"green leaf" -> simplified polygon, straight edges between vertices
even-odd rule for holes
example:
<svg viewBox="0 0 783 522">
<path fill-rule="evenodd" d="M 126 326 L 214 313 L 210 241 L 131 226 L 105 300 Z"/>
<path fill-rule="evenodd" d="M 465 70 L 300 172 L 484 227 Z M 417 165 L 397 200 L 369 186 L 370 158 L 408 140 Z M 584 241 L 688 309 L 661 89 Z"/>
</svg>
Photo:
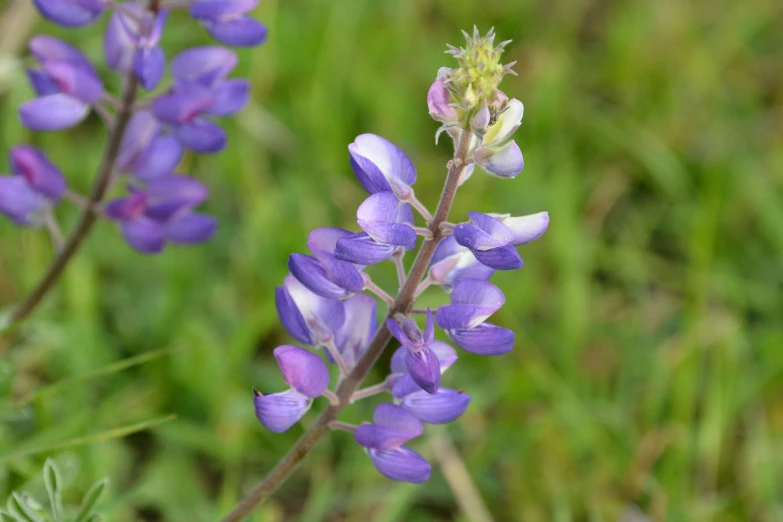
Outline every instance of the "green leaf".
<svg viewBox="0 0 783 522">
<path fill-rule="evenodd" d="M 0 522 L 19 522 L 19 519 L 5 511 L 1 510 L 0 511 Z"/>
<path fill-rule="evenodd" d="M 8 509 L 11 514 L 21 521 L 26 522 L 44 522 L 42 518 L 26 504 L 24 500 L 20 494 L 14 491 L 8 501 Z"/>
<path fill-rule="evenodd" d="M 93 519 L 92 512 L 99 501 L 109 483 L 108 477 L 99 481 L 92 486 L 85 495 L 79 512 L 73 522 L 87 522 Z"/>
<path fill-rule="evenodd" d="M 62 484 L 61 475 L 57 466 L 53 459 L 47 459 L 44 466 L 44 480 L 49 497 L 52 514 L 55 522 L 63 522 L 63 510 L 61 492 Z"/>
</svg>

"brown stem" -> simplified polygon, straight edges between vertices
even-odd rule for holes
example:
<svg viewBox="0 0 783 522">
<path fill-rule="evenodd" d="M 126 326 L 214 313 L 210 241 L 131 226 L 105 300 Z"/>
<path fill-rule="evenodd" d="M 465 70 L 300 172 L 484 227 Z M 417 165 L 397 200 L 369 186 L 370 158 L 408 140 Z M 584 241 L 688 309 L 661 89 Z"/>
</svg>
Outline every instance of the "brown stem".
<svg viewBox="0 0 783 522">
<path fill-rule="evenodd" d="M 98 172 L 95 183 L 86 201 L 76 226 L 50 264 L 47 270 L 36 286 L 26 297 L 10 317 L 9 330 L 0 337 L 0 351 L 9 340 L 18 325 L 29 317 L 53 287 L 88 234 L 98 217 L 97 209 L 106 192 L 126 128 L 132 114 L 132 107 L 135 101 L 138 85 L 134 74 L 130 73 L 127 78 L 120 107 L 115 116 L 113 125 L 109 131 L 109 139 Z"/>
<path fill-rule="evenodd" d="M 249 515 L 256 507 L 268 499 L 292 473 L 297 466 L 328 431 L 328 425 L 335 420 L 348 403 L 354 393 L 375 364 L 392 337 L 384 319 L 363 355 L 338 387 L 336 393 L 340 400 L 340 404 L 327 407 L 311 427 L 306 431 L 289 452 L 243 500 L 227 515 L 223 518 L 221 522 L 239 522 Z M 444 236 L 440 224 L 446 221 L 456 193 L 460 176 L 465 165 L 470 141 L 470 133 L 463 129 L 454 158 L 449 164 L 447 179 L 434 218 L 427 224 L 433 236 L 424 240 L 407 278 L 396 299 L 390 308 L 386 318 L 391 318 L 397 313 L 407 313 L 412 309 L 418 284 L 422 279 L 439 243 Z"/>
</svg>

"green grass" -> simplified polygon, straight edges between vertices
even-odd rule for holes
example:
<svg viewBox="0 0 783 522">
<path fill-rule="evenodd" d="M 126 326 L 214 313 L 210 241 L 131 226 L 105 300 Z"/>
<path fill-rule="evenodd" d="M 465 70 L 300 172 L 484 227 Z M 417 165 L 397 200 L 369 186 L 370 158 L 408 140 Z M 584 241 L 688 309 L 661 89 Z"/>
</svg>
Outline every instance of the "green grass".
<svg viewBox="0 0 783 522">
<path fill-rule="evenodd" d="M 417 164 L 419 198 L 434 206 L 450 150 L 444 140 L 436 147 L 424 96 L 439 66 L 450 65 L 445 43 L 461 44 L 460 29 L 495 27 L 501 39 L 514 38 L 506 57 L 519 63 L 503 89 L 526 104 L 525 121 L 517 136 L 528 166 L 513 183 L 477 174 L 460 194 L 451 217 L 461 221 L 468 210 L 552 214 L 545 237 L 521 249 L 526 268 L 494 277 L 508 299 L 497 321 L 518 332 L 515 350 L 500 359 L 463 354 L 444 381 L 475 396 L 468 414 L 447 429 L 490 510 L 498 521 L 614 521 L 632 504 L 658 521 L 777 521 L 783 519 L 783 135 L 782 6 L 779 0 L 618 2 L 557 1 L 265 0 L 256 14 L 270 26 L 270 42 L 254 51 L 242 51 L 238 73 L 253 79 L 254 102 L 239 118 L 225 122 L 231 136 L 230 148 L 219 156 L 188 158 L 184 169 L 208 184 L 213 194 L 207 209 L 222 221 L 216 240 L 197 248 L 173 248 L 159 257 L 144 258 L 127 249 L 112 224 L 101 223 L 0 366 L 0 499 L 18 487 L 43 492 L 40 470 L 48 455 L 58 460 L 75 500 L 98 478 L 110 476 L 109 520 L 214 521 L 288 449 L 303 427 L 278 436 L 264 431 L 253 417 L 251 385 L 269 392 L 283 387 L 270 350 L 289 339 L 277 321 L 272 298 L 291 250 L 304 251 L 307 231 L 318 226 L 355 227 L 354 211 L 365 195 L 348 166 L 346 147 L 359 132 L 379 133 L 401 146 Z M 379 476 L 348 434 L 336 433 L 324 441 L 254 521 L 465 521 L 440 470 L 424 486 L 395 485 Z M 96 119 L 66 134 L 32 135 L 19 126 L 14 107 L 31 95 L 21 74 L 0 74 L 0 150 L 26 140 L 46 148 L 78 190 L 89 187 L 105 136 Z M 21 231 L 0 220 L 0 306 L 12 307 L 34 283 L 52 255 L 44 233 Z M 164 40 L 168 50 L 209 40 L 186 19 L 174 17 Z M 33 30 L 65 35 L 100 58 L 99 28 L 66 32 L 39 21 Z M 109 432 L 171 415 L 177 419 L 128 435 Z M 369 417 L 372 403 L 352 406 L 344 417 L 353 423 Z M 76 213 L 63 207 L 61 221 L 72 226 Z M 391 288 L 392 273 L 380 268 L 377 278 Z"/>
</svg>

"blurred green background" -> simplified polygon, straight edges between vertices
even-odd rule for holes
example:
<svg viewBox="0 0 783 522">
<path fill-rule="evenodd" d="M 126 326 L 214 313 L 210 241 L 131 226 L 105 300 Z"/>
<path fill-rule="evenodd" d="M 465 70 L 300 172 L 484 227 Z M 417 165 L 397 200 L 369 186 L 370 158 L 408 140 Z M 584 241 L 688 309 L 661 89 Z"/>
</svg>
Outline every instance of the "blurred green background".
<svg viewBox="0 0 783 522">
<path fill-rule="evenodd" d="M 100 223 L 44 305 L 0 362 L 0 498 L 21 487 L 40 494 L 42 461 L 53 455 L 64 469 L 72 502 L 96 479 L 109 475 L 113 484 L 104 508 L 109 521 L 215 521 L 285 453 L 304 428 L 277 435 L 264 431 L 253 415 L 251 385 L 272 392 L 284 387 L 270 350 L 290 340 L 276 319 L 272 290 L 284 278 L 288 253 L 305 250 L 307 231 L 320 226 L 355 228 L 355 208 L 366 196 L 350 170 L 346 147 L 358 133 L 377 132 L 404 148 L 419 169 L 418 196 L 434 207 L 450 153 L 448 139 L 436 147 L 424 97 L 438 67 L 452 65 L 444 44 L 462 44 L 461 29 L 495 27 L 520 75 L 506 79 L 502 88 L 528 108 L 517 139 L 526 157 L 526 170 L 513 182 L 476 174 L 458 196 L 451 220 L 462 221 L 469 210 L 523 214 L 549 210 L 552 224 L 543 238 L 522 248 L 525 269 L 493 277 L 508 299 L 495 321 L 518 332 L 515 350 L 501 358 L 484 358 L 464 353 L 443 383 L 464 388 L 475 397 L 465 417 L 443 429 L 433 428 L 413 446 L 433 457 L 433 443 L 453 444 L 470 478 L 437 468 L 426 486 L 395 484 L 378 475 L 347 433 L 327 437 L 254 521 L 413 521 L 490 520 L 467 512 L 457 503 L 475 486 L 496 521 L 783 521 L 783 33 L 783 4 L 779 0 L 713 1 L 463 0 L 265 0 L 254 13 L 271 28 L 267 45 L 243 52 L 235 74 L 252 78 L 254 101 L 238 118 L 223 121 L 231 136 L 229 148 L 218 156 L 187 157 L 182 169 L 209 184 L 212 196 L 205 208 L 222 222 L 216 239 L 197 248 L 171 248 L 158 257 L 142 257 L 126 247 L 113 224 Z M 106 135 L 97 117 L 66 133 L 30 134 L 17 122 L 17 105 L 32 96 L 21 69 L 29 60 L 23 43 L 35 32 L 53 33 L 76 43 L 100 62 L 102 27 L 65 31 L 36 18 L 26 0 L 4 1 L 0 24 L 0 151 L 22 141 L 38 144 L 62 167 L 74 189 L 88 190 Z M 9 309 L 32 287 L 52 256 L 46 233 L 20 229 L 0 219 L 0 306 Z M 196 24 L 179 15 L 172 17 L 163 40 L 168 53 L 211 40 Z M 354 423 L 370 417 L 370 401 L 349 407 L 343 419 Z M 394 288 L 390 266 L 372 270 L 386 288 Z M 73 207 L 57 210 L 66 229 L 76 220 Z M 321 399 L 301 424 L 308 425 L 324 405 Z M 424 298 L 432 306 L 442 298 L 435 291 Z M 176 419 L 142 429 L 173 413 Z"/>
</svg>

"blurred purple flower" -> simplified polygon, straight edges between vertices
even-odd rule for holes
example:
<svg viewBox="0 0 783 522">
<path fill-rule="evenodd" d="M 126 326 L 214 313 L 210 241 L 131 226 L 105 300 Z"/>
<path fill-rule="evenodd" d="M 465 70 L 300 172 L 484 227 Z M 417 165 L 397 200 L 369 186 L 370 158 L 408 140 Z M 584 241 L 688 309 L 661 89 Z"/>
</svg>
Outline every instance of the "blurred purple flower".
<svg viewBox="0 0 783 522">
<path fill-rule="evenodd" d="M 257 5 L 258 0 L 197 0 L 190 6 L 190 15 L 202 23 L 210 34 L 216 39 L 227 45 L 246 47 L 250 47 L 262 44 L 267 38 L 267 28 L 260 22 L 245 15 Z"/>
<path fill-rule="evenodd" d="M 12 175 L 0 177 L 0 212 L 18 224 L 25 226 L 38 224 L 38 216 L 41 210 L 59 201 L 66 188 L 65 180 L 59 169 L 48 159 L 46 155 L 34 147 L 27 145 L 19 145 L 11 149 L 9 153 L 9 159 Z"/>
<path fill-rule="evenodd" d="M 103 13 L 105 2 L 101 0 L 33 0 L 40 13 L 47 19 L 62 26 L 71 27 L 77 27 L 89 24 L 96 20 Z"/>
<path fill-rule="evenodd" d="M 122 141 L 117 161 L 117 167 L 122 172 L 131 172 L 143 181 L 167 175 L 172 173 L 182 158 L 184 150 L 179 140 L 165 129 L 150 111 L 139 111 L 132 116 Z"/>
</svg>

